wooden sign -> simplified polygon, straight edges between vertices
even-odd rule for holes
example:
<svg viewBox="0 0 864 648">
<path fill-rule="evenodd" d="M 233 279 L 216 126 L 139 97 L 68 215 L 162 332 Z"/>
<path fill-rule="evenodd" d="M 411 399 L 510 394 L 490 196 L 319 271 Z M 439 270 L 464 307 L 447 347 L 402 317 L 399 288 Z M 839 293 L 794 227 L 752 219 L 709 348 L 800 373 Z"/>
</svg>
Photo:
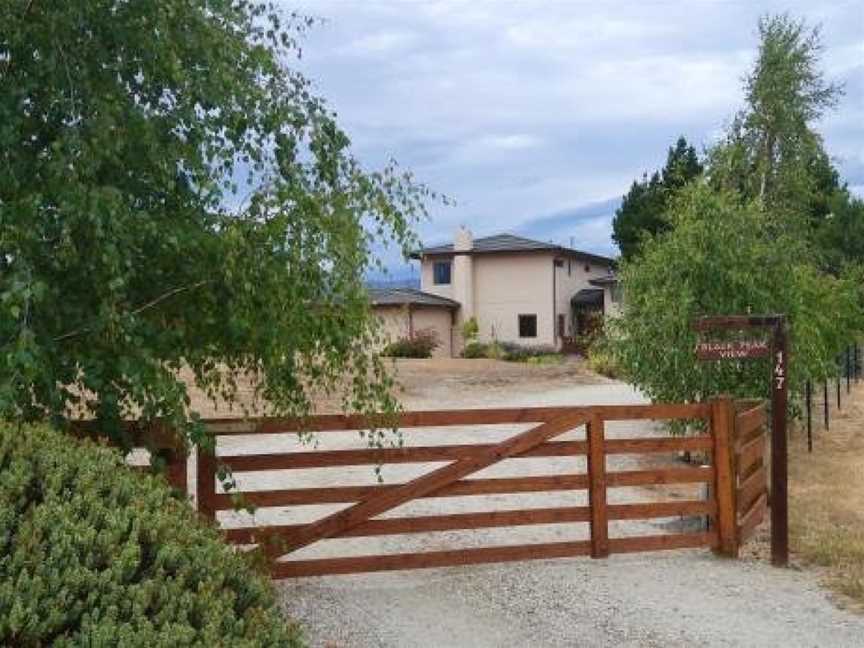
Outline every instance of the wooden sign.
<svg viewBox="0 0 864 648">
<path fill-rule="evenodd" d="M 763 357 L 770 355 L 769 344 L 767 340 L 745 340 L 741 341 L 729 341 L 717 342 L 707 341 L 699 342 L 696 347 L 696 355 L 701 360 L 714 360 L 741 359 Z"/>
<path fill-rule="evenodd" d="M 761 329 L 771 331 L 770 353 L 767 341 L 712 342 L 704 341 L 697 344 L 696 353 L 698 358 L 706 360 L 741 359 L 771 356 L 772 433 L 771 438 L 771 543 L 772 564 L 785 567 L 788 563 L 788 532 L 787 433 L 788 369 L 788 342 L 785 315 L 741 316 L 703 317 L 692 324 L 696 331 Z"/>
</svg>

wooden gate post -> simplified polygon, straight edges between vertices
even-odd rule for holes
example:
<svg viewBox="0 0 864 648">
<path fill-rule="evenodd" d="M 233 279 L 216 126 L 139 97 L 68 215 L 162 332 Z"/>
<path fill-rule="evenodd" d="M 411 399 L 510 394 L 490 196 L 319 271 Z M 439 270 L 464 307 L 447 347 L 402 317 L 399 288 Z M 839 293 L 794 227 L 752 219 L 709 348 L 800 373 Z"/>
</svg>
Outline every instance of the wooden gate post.
<svg viewBox="0 0 864 648">
<path fill-rule="evenodd" d="M 731 448 L 734 438 L 734 412 L 732 400 L 728 397 L 720 397 L 711 400 L 711 432 L 714 439 L 714 454 L 715 488 L 717 507 L 717 528 L 719 536 L 718 552 L 724 556 L 737 557 L 738 553 L 737 527 L 735 497 L 735 483 L 733 461 L 733 454 Z"/>
<path fill-rule="evenodd" d="M 174 488 L 178 490 L 185 495 L 188 495 L 187 468 L 187 461 L 188 457 L 187 453 L 181 450 L 172 448 L 163 450 L 160 453 L 166 463 L 166 477 L 169 484 Z"/>
<path fill-rule="evenodd" d="M 196 476 L 196 485 L 197 507 L 200 514 L 209 519 L 215 520 L 216 505 L 215 501 L 216 491 L 215 487 L 216 471 L 216 458 L 213 453 L 198 446 L 196 450 L 197 457 Z"/>
<path fill-rule="evenodd" d="M 589 496 L 591 515 L 590 529 L 591 537 L 591 558 L 600 558 L 609 556 L 608 521 L 606 483 L 606 465 L 604 420 L 598 415 L 594 413 L 587 425 L 588 439 L 588 450 Z"/>
</svg>

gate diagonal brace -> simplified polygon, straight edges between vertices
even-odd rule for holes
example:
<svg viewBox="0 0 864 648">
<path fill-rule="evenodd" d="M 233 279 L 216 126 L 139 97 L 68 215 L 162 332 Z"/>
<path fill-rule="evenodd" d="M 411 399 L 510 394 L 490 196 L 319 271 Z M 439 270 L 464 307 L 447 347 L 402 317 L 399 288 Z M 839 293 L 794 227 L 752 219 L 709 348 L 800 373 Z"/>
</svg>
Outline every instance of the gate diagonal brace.
<svg viewBox="0 0 864 648">
<path fill-rule="evenodd" d="M 463 459 L 458 460 L 418 477 L 395 488 L 369 497 L 354 505 L 308 524 L 295 532 L 279 549 L 285 555 L 320 540 L 336 537 L 352 528 L 413 499 L 427 495 L 451 483 L 505 459 L 514 457 L 552 438 L 587 423 L 589 419 L 584 413 L 559 416 Z"/>
</svg>

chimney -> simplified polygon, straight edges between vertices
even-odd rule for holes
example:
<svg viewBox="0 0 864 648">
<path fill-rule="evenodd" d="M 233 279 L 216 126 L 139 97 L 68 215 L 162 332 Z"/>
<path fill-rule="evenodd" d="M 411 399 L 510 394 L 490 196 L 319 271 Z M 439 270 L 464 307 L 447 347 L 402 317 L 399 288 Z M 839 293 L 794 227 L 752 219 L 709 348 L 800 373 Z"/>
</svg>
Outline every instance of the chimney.
<svg viewBox="0 0 864 648">
<path fill-rule="evenodd" d="M 473 257 L 469 252 L 473 249 L 473 234 L 463 224 L 457 231 L 454 238 L 453 287 L 453 299 L 461 304 L 460 317 L 463 322 L 474 316 Z"/>
<path fill-rule="evenodd" d="M 463 225 L 461 225 L 454 236 L 454 251 L 467 251 L 473 249 L 473 236 L 470 230 Z"/>
</svg>

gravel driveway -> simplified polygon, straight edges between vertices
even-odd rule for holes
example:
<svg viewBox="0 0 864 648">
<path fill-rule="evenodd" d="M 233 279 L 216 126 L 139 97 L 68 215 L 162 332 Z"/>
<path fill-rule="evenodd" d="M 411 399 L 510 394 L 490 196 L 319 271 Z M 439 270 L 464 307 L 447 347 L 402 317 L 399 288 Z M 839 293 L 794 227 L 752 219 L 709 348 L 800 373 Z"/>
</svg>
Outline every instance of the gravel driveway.
<svg viewBox="0 0 864 648">
<path fill-rule="evenodd" d="M 707 549 L 612 556 L 604 561 L 579 558 L 451 568 L 285 580 L 278 584 L 286 614 L 304 625 L 313 647 L 384 646 L 402 647 L 517 646 L 864 646 L 864 618 L 836 608 L 811 574 L 793 570 L 778 570 L 762 563 L 716 558 Z M 456 376 L 432 382 L 428 390 L 409 390 L 403 400 L 407 409 L 631 403 L 642 399 L 628 386 L 612 382 L 598 384 L 538 383 L 518 387 L 475 385 Z M 500 544 L 586 538 L 588 525 L 549 525 L 437 534 L 433 545 L 422 536 L 343 539 L 323 542 L 301 550 L 297 558 Z M 398 514 L 428 513 L 430 504 L 443 512 L 489 509 L 485 496 L 424 500 L 400 508 Z M 584 504 L 584 493 L 538 493 L 512 507 L 491 496 L 499 508 L 557 505 L 562 496 L 572 505 Z M 258 512 L 258 522 L 297 522 L 327 513 L 322 507 L 298 507 L 309 511 L 275 510 Z M 369 467 L 337 470 L 333 477 L 314 477 L 314 483 L 369 483 Z M 613 535 L 657 533 L 656 525 L 675 525 L 676 520 L 620 523 Z M 574 469 L 574 457 L 544 459 L 543 473 Z M 628 422 L 611 434 L 657 433 Z M 409 478 L 410 464 L 384 475 L 388 482 Z M 258 475 L 258 487 L 277 488 L 277 475 Z M 242 524 L 242 516 L 227 515 L 227 524 Z M 642 489 L 632 489 L 638 501 L 650 494 Z M 308 471 L 294 471 L 292 486 Z M 334 442 L 329 434 L 320 436 L 325 447 Z M 234 439 L 235 452 L 243 447 L 243 439 Z M 433 466 L 413 466 L 420 474 Z M 461 434 L 451 442 L 466 442 Z"/>
</svg>

